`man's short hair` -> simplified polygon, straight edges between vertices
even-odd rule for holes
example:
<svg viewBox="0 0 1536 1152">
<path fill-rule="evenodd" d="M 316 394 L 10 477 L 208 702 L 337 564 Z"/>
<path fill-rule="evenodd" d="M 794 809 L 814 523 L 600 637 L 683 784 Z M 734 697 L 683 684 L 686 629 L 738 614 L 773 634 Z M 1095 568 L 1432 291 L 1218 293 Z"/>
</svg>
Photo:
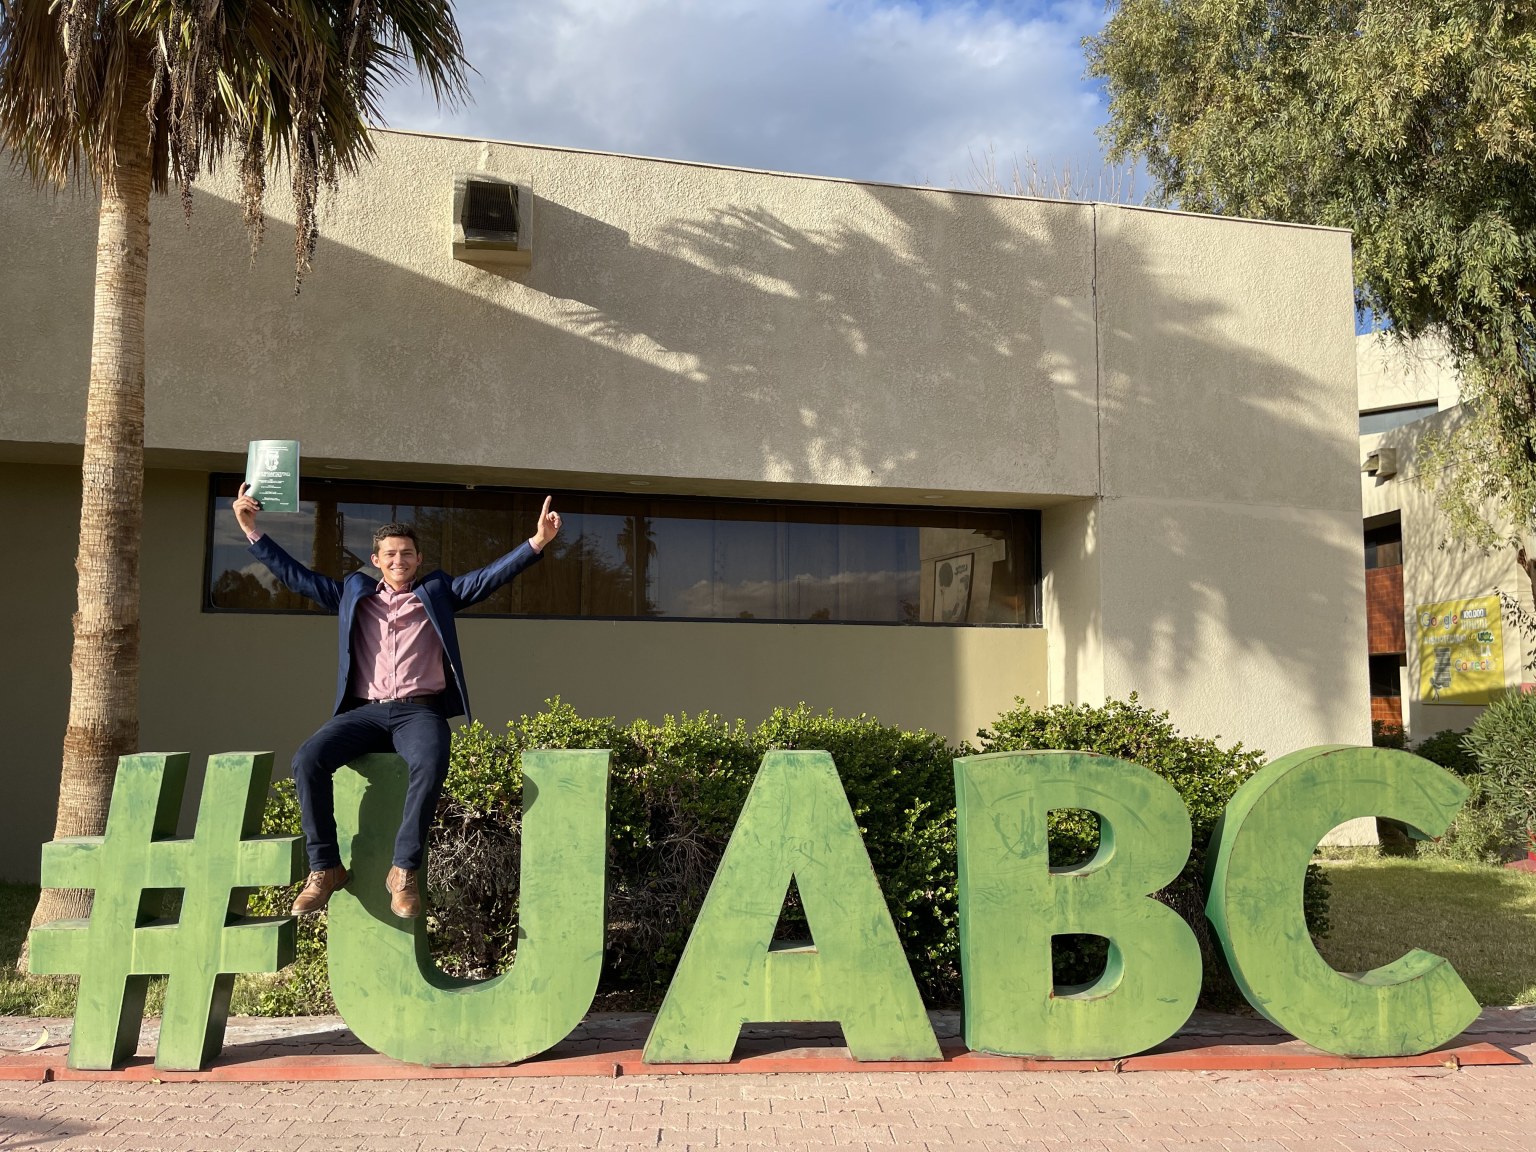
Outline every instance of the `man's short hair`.
<svg viewBox="0 0 1536 1152">
<path fill-rule="evenodd" d="M 385 539 L 393 537 L 402 537 L 410 539 L 419 552 L 420 546 L 416 533 L 413 527 L 407 524 L 396 522 L 391 522 L 378 527 L 373 534 L 373 540 L 374 552 L 377 553 L 379 547 Z"/>
</svg>

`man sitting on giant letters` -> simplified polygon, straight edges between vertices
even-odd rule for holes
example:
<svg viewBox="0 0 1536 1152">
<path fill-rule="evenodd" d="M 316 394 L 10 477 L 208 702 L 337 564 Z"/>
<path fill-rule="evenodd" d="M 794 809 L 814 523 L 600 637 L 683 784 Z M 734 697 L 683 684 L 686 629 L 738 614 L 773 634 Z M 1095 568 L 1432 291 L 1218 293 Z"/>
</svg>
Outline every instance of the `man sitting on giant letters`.
<svg viewBox="0 0 1536 1152">
<path fill-rule="evenodd" d="M 350 877 L 339 857 L 332 780 L 337 768 L 366 753 L 397 751 L 410 773 L 405 806 L 386 883 L 394 915 L 414 919 L 421 911 L 417 875 L 449 760 L 448 718 L 471 714 L 453 614 L 484 600 L 536 561 L 560 530 L 561 520 L 546 497 L 534 536 L 488 566 L 455 578 L 438 569 L 418 578 L 422 557 L 413 527 L 398 523 L 385 524 L 374 533 L 371 563 L 383 574 L 377 579 L 357 570 L 341 581 L 303 566 L 255 526 L 259 505 L 243 483 L 232 508 L 250 543 L 250 551 L 289 589 L 340 616 L 338 681 L 333 716 L 297 751 L 292 764 L 310 868 L 309 876 L 292 909 L 294 915 L 319 911 Z"/>
</svg>

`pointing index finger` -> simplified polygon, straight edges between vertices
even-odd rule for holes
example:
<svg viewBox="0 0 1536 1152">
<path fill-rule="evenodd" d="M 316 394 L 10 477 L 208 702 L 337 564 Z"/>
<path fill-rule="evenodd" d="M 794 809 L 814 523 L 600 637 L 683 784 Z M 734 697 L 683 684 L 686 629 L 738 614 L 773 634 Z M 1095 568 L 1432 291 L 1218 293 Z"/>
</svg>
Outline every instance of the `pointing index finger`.
<svg viewBox="0 0 1536 1152">
<path fill-rule="evenodd" d="M 541 512 L 541 519 L 548 517 L 551 511 L 552 495 L 547 495 Z"/>
</svg>

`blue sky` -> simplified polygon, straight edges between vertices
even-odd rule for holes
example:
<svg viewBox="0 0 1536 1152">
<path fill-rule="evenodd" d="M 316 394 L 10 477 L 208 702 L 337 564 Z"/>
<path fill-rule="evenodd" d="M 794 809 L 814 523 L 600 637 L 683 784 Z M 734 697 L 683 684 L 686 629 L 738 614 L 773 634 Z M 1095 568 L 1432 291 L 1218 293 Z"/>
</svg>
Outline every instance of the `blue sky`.
<svg viewBox="0 0 1536 1152">
<path fill-rule="evenodd" d="M 990 3 L 911 0 L 547 0 L 541 3 L 459 0 L 456 8 L 475 75 L 472 105 L 444 113 L 413 85 L 392 91 L 385 104 L 387 123 L 397 127 L 860 179 L 976 188 L 975 165 L 990 149 L 1005 174 L 1016 157 L 1097 174 L 1102 164 L 1095 131 L 1105 117 L 1097 87 L 1084 80 L 1081 38 L 1100 29 L 1106 16 L 1103 0 L 996 0 Z"/>
</svg>

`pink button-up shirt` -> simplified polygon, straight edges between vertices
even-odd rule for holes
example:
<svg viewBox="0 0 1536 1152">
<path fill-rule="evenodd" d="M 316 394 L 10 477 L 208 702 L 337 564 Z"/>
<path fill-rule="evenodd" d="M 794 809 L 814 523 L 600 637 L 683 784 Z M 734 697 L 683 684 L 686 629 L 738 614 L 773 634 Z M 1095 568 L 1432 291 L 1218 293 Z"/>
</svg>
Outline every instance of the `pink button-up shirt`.
<svg viewBox="0 0 1536 1152">
<path fill-rule="evenodd" d="M 446 686 L 444 652 L 440 639 L 427 614 L 425 603 L 410 590 L 394 591 L 381 579 L 374 594 L 363 597 L 357 604 L 352 636 L 352 666 L 348 692 L 363 699 L 389 699 L 442 692 Z"/>
<path fill-rule="evenodd" d="M 361 699 L 379 700 L 438 693 L 446 688 L 444 648 L 421 600 L 410 590 L 395 592 L 381 579 L 374 594 L 364 596 L 357 604 L 351 636 L 352 662 L 348 693 Z M 258 532 L 247 534 L 252 544 L 264 534 Z"/>
</svg>

